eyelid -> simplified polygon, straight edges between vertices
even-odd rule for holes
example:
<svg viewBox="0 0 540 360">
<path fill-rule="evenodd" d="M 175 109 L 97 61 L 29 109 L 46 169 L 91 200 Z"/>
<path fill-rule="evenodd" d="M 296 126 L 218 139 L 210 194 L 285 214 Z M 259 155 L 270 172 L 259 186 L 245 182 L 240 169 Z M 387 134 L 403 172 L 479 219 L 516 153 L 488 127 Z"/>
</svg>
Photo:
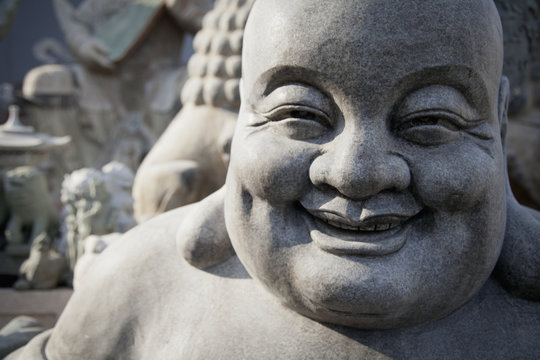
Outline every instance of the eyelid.
<svg viewBox="0 0 540 360">
<path fill-rule="evenodd" d="M 450 110 L 446 109 L 426 109 L 413 112 L 403 116 L 400 116 L 395 128 L 399 130 L 400 126 L 405 124 L 409 121 L 419 118 L 426 118 L 430 117 L 437 118 L 450 121 L 460 128 L 466 129 L 478 126 L 480 124 L 485 120 L 483 119 L 466 119 L 462 116 Z"/>
<path fill-rule="evenodd" d="M 259 114 L 266 117 L 272 117 L 280 113 L 284 113 L 294 111 L 302 111 L 309 112 L 326 119 L 329 121 L 330 117 L 327 113 L 319 109 L 309 106 L 297 104 L 284 104 L 274 108 L 269 111 Z"/>
<path fill-rule="evenodd" d="M 253 108 L 258 110 L 259 113 L 267 113 L 280 106 L 289 105 L 295 105 L 311 107 L 317 109 L 321 109 L 332 110 L 332 100 L 324 93 L 315 87 L 307 84 L 294 82 L 283 84 L 276 88 L 271 92 L 263 97 L 253 105 Z"/>
<path fill-rule="evenodd" d="M 258 121 L 254 121 L 249 124 L 251 126 L 259 126 L 265 124 L 269 122 L 277 122 L 282 120 L 294 118 L 301 119 L 305 121 L 312 121 L 317 122 L 321 125 L 327 127 L 331 127 L 331 121 L 329 116 L 323 111 L 319 109 L 312 107 L 303 105 L 295 104 L 285 104 L 276 107 L 269 111 L 265 112 L 254 111 L 259 117 Z M 294 111 L 305 112 L 313 114 L 314 116 L 318 118 L 317 120 L 313 119 L 290 116 L 286 116 Z"/>
<path fill-rule="evenodd" d="M 479 112 L 468 100 L 464 94 L 457 89 L 453 87 L 445 85 L 432 85 L 417 90 L 409 94 L 405 98 L 399 105 L 397 113 L 400 118 L 403 118 L 419 112 L 430 111 L 439 111 L 448 112 L 457 116 L 466 121 L 475 121 L 482 117 Z"/>
</svg>

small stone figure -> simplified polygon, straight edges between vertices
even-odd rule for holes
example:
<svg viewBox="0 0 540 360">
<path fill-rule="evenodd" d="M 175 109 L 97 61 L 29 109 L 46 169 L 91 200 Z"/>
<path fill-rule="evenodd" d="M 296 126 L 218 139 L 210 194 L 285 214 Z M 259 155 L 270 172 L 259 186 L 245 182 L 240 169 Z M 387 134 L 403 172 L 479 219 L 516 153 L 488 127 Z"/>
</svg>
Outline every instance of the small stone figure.
<svg viewBox="0 0 540 360">
<path fill-rule="evenodd" d="M 6 266 L 3 270 L 5 274 L 16 275 L 21 263 L 29 254 L 30 248 L 34 240 L 45 231 L 52 239 L 58 230 L 58 208 L 50 195 L 51 184 L 46 179 L 45 173 L 42 169 L 49 159 L 50 152 L 65 146 L 71 141 L 69 136 L 55 137 L 35 132 L 33 127 L 23 125 L 19 120 L 19 107 L 15 105 L 9 105 L 9 117 L 6 123 L 0 126 L 0 230 L 2 241 L 1 248 L 6 251 L 0 255 L 8 257 L 2 260 Z"/>
<path fill-rule="evenodd" d="M 134 174 L 124 163 L 112 162 L 105 165 L 101 170 L 86 168 L 78 170 L 67 176 L 64 181 L 62 191 L 62 201 L 65 207 L 66 214 L 64 220 L 69 263 L 72 270 L 86 252 L 90 252 L 89 256 L 82 262 L 88 263 L 98 254 L 102 252 L 107 245 L 121 233 L 126 232 L 137 224 L 133 216 L 133 199 L 131 195 L 131 187 L 133 183 Z M 88 264 L 81 267 L 87 268 Z M 85 243 L 91 241 L 90 245 Z"/>
<path fill-rule="evenodd" d="M 65 177 L 62 187 L 62 202 L 64 205 L 66 213 L 64 220 L 66 231 L 67 253 L 68 263 L 71 270 L 73 270 L 77 261 L 84 253 L 84 240 L 89 236 L 93 234 L 100 235 L 111 233 L 115 231 L 117 218 L 114 209 L 111 205 L 111 195 L 106 187 L 106 182 L 103 173 L 99 170 L 88 168 L 84 168 L 76 171 Z"/>
<path fill-rule="evenodd" d="M 58 213 L 54 207 L 50 198 L 45 177 L 43 173 L 36 168 L 27 166 L 25 167 L 20 167 L 7 171 L 4 176 L 3 186 L 9 218 L 6 228 L 6 237 L 8 242 L 7 253 L 20 256 L 28 254 L 30 247 L 36 240 L 40 236 L 44 236 L 48 233 L 52 235 L 57 227 L 59 222 Z M 25 228 L 29 228 L 29 235 L 25 235 Z"/>
<path fill-rule="evenodd" d="M 64 257 L 52 248 L 52 241 L 45 233 L 41 233 L 34 241 L 31 247 L 30 253 L 30 257 L 23 262 L 19 272 L 19 278 L 13 287 L 18 290 L 43 289 L 51 289 L 57 287 L 62 280 L 66 266 L 66 261 Z"/>
</svg>

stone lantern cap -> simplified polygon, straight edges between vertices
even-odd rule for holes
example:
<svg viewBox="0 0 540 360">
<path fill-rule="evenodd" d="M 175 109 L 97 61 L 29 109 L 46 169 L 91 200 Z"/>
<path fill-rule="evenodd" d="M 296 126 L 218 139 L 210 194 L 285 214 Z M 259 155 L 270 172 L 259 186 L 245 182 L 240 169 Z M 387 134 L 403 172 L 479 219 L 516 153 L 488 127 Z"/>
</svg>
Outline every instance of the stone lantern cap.
<svg viewBox="0 0 540 360">
<path fill-rule="evenodd" d="M 22 125 L 19 120 L 19 108 L 15 105 L 11 105 L 9 108 L 9 117 L 7 121 L 4 125 L 0 125 L 0 151 L 18 151 L 41 152 L 45 152 L 54 148 L 63 146 L 69 143 L 71 140 L 71 136 L 57 137 L 53 137 L 48 135 L 35 132 L 34 127 Z"/>
</svg>

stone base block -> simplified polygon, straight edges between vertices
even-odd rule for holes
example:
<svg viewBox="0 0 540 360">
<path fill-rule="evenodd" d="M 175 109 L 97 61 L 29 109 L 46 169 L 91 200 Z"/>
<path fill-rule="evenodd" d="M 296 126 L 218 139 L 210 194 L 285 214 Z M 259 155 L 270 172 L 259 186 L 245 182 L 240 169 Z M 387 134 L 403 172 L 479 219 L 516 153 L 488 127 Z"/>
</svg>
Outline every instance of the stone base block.
<svg viewBox="0 0 540 360">
<path fill-rule="evenodd" d="M 0 289 L 0 328 L 4 327 L 7 323 L 17 316 L 24 315 L 30 316 L 34 318 L 47 328 L 53 327 L 57 319 L 63 310 L 73 291 L 72 289 L 62 288 L 51 290 L 44 290 L 18 291 L 8 288 Z"/>
</svg>

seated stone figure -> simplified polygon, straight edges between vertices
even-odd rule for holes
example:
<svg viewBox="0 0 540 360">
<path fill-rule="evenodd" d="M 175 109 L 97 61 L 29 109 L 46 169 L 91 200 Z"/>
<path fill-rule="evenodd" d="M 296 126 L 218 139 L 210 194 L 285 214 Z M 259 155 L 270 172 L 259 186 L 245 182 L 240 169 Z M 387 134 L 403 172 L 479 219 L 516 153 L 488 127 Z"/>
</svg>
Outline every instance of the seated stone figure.
<svg viewBox="0 0 540 360">
<path fill-rule="evenodd" d="M 42 334 L 9 358 L 27 359 L 315 359 L 344 358 L 353 359 L 412 358 L 477 359 L 540 358 L 539 251 L 540 215 L 516 203 L 506 182 L 504 145 L 508 83 L 502 75 L 502 31 L 492 0 L 381 0 L 377 1 L 257 0 L 248 19 L 244 39 L 242 100 L 225 188 L 202 201 L 167 213 L 136 228 L 106 250 L 96 262 L 97 271 L 87 275 L 52 331 Z"/>
</svg>

